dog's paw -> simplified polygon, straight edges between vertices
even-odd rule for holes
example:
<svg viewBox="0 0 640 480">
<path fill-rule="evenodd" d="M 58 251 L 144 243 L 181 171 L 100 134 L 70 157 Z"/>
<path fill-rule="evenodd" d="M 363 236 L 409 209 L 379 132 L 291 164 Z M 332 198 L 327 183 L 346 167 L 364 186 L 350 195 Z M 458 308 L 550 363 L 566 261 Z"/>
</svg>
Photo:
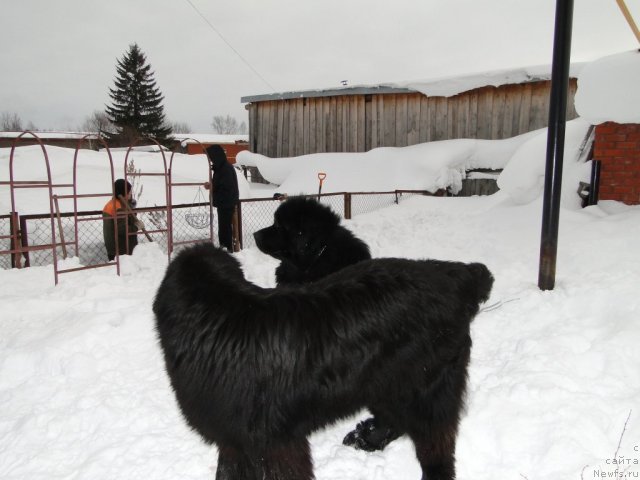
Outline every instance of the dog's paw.
<svg viewBox="0 0 640 480">
<path fill-rule="evenodd" d="M 384 449 L 389 443 L 399 436 L 393 429 L 386 427 L 377 425 L 375 418 L 369 418 L 359 423 L 354 430 L 350 432 L 344 437 L 343 442 L 344 446 L 350 446 L 356 449 L 371 452 Z"/>
</svg>

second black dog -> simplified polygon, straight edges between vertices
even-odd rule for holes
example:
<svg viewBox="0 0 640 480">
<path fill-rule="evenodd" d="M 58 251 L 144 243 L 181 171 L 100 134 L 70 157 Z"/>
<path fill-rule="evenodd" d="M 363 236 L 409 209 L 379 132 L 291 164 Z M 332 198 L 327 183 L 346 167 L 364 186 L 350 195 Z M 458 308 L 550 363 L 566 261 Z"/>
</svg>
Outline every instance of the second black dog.
<svg viewBox="0 0 640 480">
<path fill-rule="evenodd" d="M 367 244 L 353 235 L 349 230 L 340 225 L 340 218 L 328 207 L 311 198 L 301 197 L 292 197 L 281 204 L 275 212 L 273 225 L 255 232 L 254 236 L 258 249 L 282 262 L 276 269 L 276 278 L 278 285 L 313 282 L 345 267 L 371 258 Z"/>
<path fill-rule="evenodd" d="M 292 197 L 281 204 L 275 212 L 273 225 L 258 231 L 254 235 L 257 246 L 262 252 L 282 261 L 276 270 L 277 285 L 307 283 L 322 278 L 345 267 L 372 258 L 367 244 L 355 236 L 347 229 L 340 225 L 340 218 L 331 209 L 312 198 L 302 197 Z M 344 445 L 367 451 L 383 450 L 389 443 L 400 436 L 400 432 L 383 424 L 376 417 L 371 417 L 358 424 L 355 429 L 347 434 L 343 441 Z"/>
</svg>

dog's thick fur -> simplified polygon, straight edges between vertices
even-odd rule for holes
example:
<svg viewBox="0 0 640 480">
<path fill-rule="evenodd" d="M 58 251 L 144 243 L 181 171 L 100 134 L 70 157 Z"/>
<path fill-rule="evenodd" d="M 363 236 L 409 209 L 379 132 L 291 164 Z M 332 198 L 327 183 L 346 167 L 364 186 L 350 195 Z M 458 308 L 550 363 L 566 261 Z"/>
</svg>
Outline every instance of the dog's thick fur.
<svg viewBox="0 0 640 480">
<path fill-rule="evenodd" d="M 282 203 L 275 212 L 273 225 L 260 230 L 254 233 L 256 244 L 261 251 L 268 254 L 281 261 L 276 270 L 276 278 L 278 285 L 316 281 L 349 265 L 372 258 L 367 244 L 353 235 L 348 229 L 340 225 L 340 219 L 331 209 L 312 198 L 300 197 L 292 197 Z"/>
<path fill-rule="evenodd" d="M 371 258 L 368 245 L 340 224 L 340 218 L 328 207 L 309 197 L 291 197 L 280 205 L 274 214 L 273 225 L 260 230 L 254 233 L 256 244 L 261 251 L 282 261 L 276 269 L 276 280 L 278 285 L 304 283 L 317 280 L 350 265 Z M 381 450 L 401 434 L 376 418 L 368 418 L 358 424 L 356 428 L 345 436 L 343 443 L 354 448 L 370 451 Z"/>
<path fill-rule="evenodd" d="M 412 438 L 425 480 L 454 479 L 454 456 L 458 422 L 464 394 L 471 343 L 468 326 L 491 291 L 493 277 L 484 265 L 425 260 L 383 259 L 363 261 L 308 285 L 263 289 L 245 280 L 238 262 L 231 255 L 210 245 L 199 245 L 183 250 L 170 264 L 153 303 L 157 329 L 171 383 L 186 421 L 208 442 L 214 443 L 220 448 L 216 480 L 312 480 L 313 470 L 307 436 L 312 432 L 365 407 Z"/>
</svg>

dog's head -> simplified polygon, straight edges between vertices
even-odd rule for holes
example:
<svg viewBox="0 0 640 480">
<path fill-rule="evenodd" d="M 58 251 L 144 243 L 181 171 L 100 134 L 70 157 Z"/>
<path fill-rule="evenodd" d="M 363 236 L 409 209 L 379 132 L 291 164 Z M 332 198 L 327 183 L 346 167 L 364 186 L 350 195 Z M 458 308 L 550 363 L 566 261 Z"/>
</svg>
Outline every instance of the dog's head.
<svg viewBox="0 0 640 480">
<path fill-rule="evenodd" d="M 254 237 L 258 248 L 263 252 L 277 259 L 291 261 L 300 266 L 310 262 L 321 253 L 327 241 L 339 226 L 341 220 L 331 209 L 312 198 L 298 197 L 292 197 L 282 203 L 275 212 L 273 225 L 255 232 Z"/>
</svg>

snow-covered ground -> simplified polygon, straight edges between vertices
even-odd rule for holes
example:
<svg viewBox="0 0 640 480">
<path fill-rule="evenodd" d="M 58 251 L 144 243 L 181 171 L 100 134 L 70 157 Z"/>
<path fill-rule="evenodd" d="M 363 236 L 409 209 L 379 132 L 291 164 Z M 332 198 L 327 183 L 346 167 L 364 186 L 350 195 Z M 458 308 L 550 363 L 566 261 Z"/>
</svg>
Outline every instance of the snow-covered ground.
<svg viewBox="0 0 640 480">
<path fill-rule="evenodd" d="M 536 287 L 541 200 L 518 206 L 501 192 L 490 197 L 456 198 L 414 197 L 398 205 L 345 223 L 370 245 L 374 256 L 426 257 L 485 262 L 497 277 L 489 305 L 502 301 L 501 307 L 480 314 L 472 326 L 473 346 L 467 411 L 462 422 L 458 446 L 459 479 L 527 478 L 532 479 L 582 478 L 594 478 L 594 471 L 614 471 L 613 458 L 631 459 L 630 472 L 638 472 L 640 429 L 637 407 L 640 393 L 638 342 L 640 338 L 640 249 L 635 247 L 640 236 L 640 208 L 608 203 L 582 210 L 562 210 L 557 284 L 554 291 L 542 292 Z M 215 448 L 208 447 L 184 425 L 172 395 L 153 328 L 151 303 L 166 266 L 166 256 L 153 244 L 140 245 L 131 257 L 122 257 L 122 276 L 109 269 L 66 274 L 55 288 L 51 266 L 1 272 L 0 377 L 0 479 L 111 479 L 116 478 L 211 479 L 216 466 Z M 411 442 L 400 438 L 381 453 L 364 453 L 341 446 L 341 439 L 367 412 L 363 412 L 311 437 L 318 480 L 420 478 Z M 272 287 L 276 262 L 252 248 L 237 254 L 250 281 Z M 633 410 L 619 451 L 618 445 L 628 414 Z"/>
<path fill-rule="evenodd" d="M 640 207 L 607 202 L 580 210 L 574 188 L 590 164 L 581 162 L 576 147 L 584 135 L 586 122 L 578 121 L 570 123 L 565 163 L 565 195 L 561 215 L 556 288 L 542 293 L 537 287 L 542 201 L 540 195 L 544 144 L 539 135 L 487 145 L 493 152 L 509 144 L 500 181 L 501 191 L 489 197 L 454 198 L 412 197 L 394 206 L 344 222 L 370 245 L 374 257 L 391 256 L 485 262 L 497 279 L 492 296 L 472 326 L 473 346 L 467 407 L 461 426 L 457 454 L 459 479 L 545 479 L 638 478 L 640 474 L 640 388 L 638 344 L 640 340 Z M 54 287 L 52 266 L 0 271 L 0 477 L 4 480 L 141 478 L 199 480 L 214 478 L 217 452 L 187 428 L 180 415 L 168 382 L 153 325 L 151 303 L 166 266 L 166 255 L 153 243 L 139 245 L 131 257 L 123 257 L 121 277 L 112 268 L 65 274 Z M 370 479 L 418 479 L 420 474 L 411 443 L 405 437 L 391 443 L 384 452 L 366 453 L 341 446 L 342 437 L 368 412 L 362 412 L 311 436 L 317 480 Z M 236 254 L 251 282 L 273 287 L 276 261 L 251 248 Z M 466 166 L 466 159 L 479 157 L 481 141 L 470 147 L 460 141 L 437 146 L 451 162 L 440 166 L 455 171 Z M 106 184 L 100 154 L 83 153 L 82 184 L 90 191 L 101 191 Z M 38 147 L 20 149 L 20 173 L 29 176 L 40 161 Z M 206 162 L 196 157 L 183 161 L 203 164 L 180 173 L 181 179 L 206 177 Z M 52 156 L 59 154 L 60 180 L 69 175 L 68 152 L 51 149 Z M 443 169 L 430 171 L 419 162 L 409 161 L 431 183 Z M 41 210 L 42 199 L 25 195 L 20 204 Z M 290 183 L 292 191 L 309 191 L 308 179 Z M 158 189 L 145 182 L 147 200 L 155 203 Z M 135 166 L 151 169 L 145 162 L 158 161 L 140 153 Z M 0 171 L 6 171 L 9 153 L 0 149 Z M 0 190 L 1 212 L 7 211 L 7 192 Z M 312 190 L 317 189 L 314 169 Z M 378 182 L 374 169 L 369 178 Z"/>
</svg>

